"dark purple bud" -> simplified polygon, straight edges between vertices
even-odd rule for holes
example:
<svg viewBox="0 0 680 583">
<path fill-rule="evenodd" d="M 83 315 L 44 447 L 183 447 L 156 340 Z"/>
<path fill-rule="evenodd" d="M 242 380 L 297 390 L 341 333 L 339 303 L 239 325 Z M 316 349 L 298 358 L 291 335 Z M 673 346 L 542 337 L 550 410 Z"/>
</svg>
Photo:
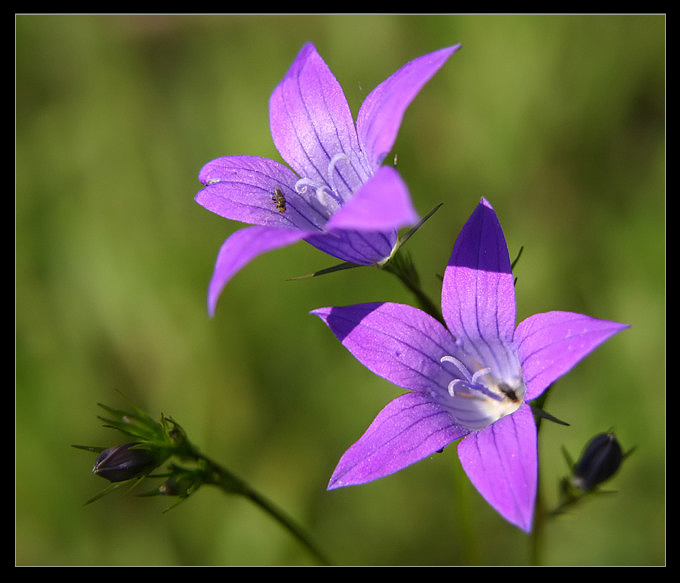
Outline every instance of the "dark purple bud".
<svg viewBox="0 0 680 583">
<path fill-rule="evenodd" d="M 577 463 L 573 473 L 573 484 L 581 490 L 589 491 L 613 476 L 621 465 L 624 457 L 621 447 L 613 433 L 603 433 L 594 437 L 585 447 L 580 459 Z"/>
<path fill-rule="evenodd" d="M 149 472 L 158 464 L 159 458 L 154 452 L 148 449 L 139 448 L 137 443 L 130 443 L 107 449 L 98 454 L 91 472 L 112 482 L 121 482 Z"/>
</svg>

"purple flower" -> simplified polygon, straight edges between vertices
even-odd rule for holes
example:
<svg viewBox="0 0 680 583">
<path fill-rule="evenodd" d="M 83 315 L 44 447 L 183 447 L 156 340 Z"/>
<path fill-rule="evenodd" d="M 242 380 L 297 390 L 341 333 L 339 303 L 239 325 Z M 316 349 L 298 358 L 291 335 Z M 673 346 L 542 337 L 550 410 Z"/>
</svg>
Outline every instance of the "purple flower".
<svg viewBox="0 0 680 583">
<path fill-rule="evenodd" d="M 304 45 L 289 70 L 270 98 L 270 127 L 275 146 L 290 168 L 274 160 L 255 156 L 231 156 L 214 159 L 201 169 L 198 180 L 206 186 L 194 198 L 201 206 L 223 217 L 253 225 L 236 232 L 227 239 L 220 249 L 208 293 L 208 307 L 211 314 L 225 285 L 237 271 L 259 254 L 302 240 L 337 258 L 360 265 L 382 264 L 389 258 L 397 240 L 397 228 L 415 223 L 417 219 L 407 188 L 395 168 L 380 165 L 393 145 L 405 110 L 421 89 L 460 45 L 447 48 L 422 56 L 408 63 L 373 90 L 362 104 L 355 124 L 341 87 L 312 44 Z"/>
<path fill-rule="evenodd" d="M 424 458 L 462 437 L 457 451 L 462 466 L 479 492 L 504 518 L 527 532 L 531 530 L 537 483 L 537 431 L 529 403 L 601 343 L 628 325 L 568 312 L 556 311 L 532 315 L 515 327 L 515 291 L 508 251 L 500 224 L 490 204 L 483 198 L 458 237 L 444 275 L 441 304 L 446 327 L 433 317 L 413 307 L 392 303 L 376 303 L 315 310 L 348 350 L 368 369 L 411 392 L 394 399 L 382 410 L 361 438 L 343 455 L 329 483 L 329 489 L 365 483 L 390 474 Z"/>
</svg>

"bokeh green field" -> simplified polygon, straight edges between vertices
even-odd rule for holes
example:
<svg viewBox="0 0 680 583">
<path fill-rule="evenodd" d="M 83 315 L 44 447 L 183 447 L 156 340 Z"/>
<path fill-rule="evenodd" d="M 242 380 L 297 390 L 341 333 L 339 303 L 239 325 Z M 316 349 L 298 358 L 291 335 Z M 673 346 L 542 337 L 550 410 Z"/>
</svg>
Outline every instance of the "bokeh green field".
<svg viewBox="0 0 680 583">
<path fill-rule="evenodd" d="M 338 565 L 524 565 L 530 560 L 527 536 L 502 520 L 475 491 L 459 467 L 455 447 L 372 484 L 328 492 L 324 489 L 339 457 L 399 389 L 365 371 L 310 311 L 316 307 L 382 300 L 413 303 L 395 278 L 369 267 L 309 280 L 286 280 L 336 263 L 304 242 L 260 257 L 240 272 L 226 289 L 213 319 L 206 314 L 206 291 L 217 250 L 227 235 L 239 228 L 194 203 L 200 166 L 216 157 L 237 153 L 278 158 L 268 128 L 268 98 L 304 42 L 312 40 L 343 86 L 354 114 L 369 91 L 412 57 L 459 42 L 464 45 L 422 91 L 406 113 L 394 151 L 419 213 L 445 203 L 408 245 L 428 293 L 438 299 L 440 278 L 457 234 L 482 195 L 489 199 L 500 217 L 512 256 L 525 248 L 517 267 L 518 318 L 558 308 L 632 324 L 556 384 L 545 407 L 571 426 L 543 423 L 540 443 L 541 493 L 548 506 L 556 501 L 558 480 L 565 470 L 562 446 L 575 456 L 591 435 L 614 428 L 625 449 L 638 448 L 608 486 L 618 493 L 591 500 L 547 525 L 541 541 L 542 563 L 550 565 L 656 565 L 665 564 L 665 16 L 321 15 L 317 16 L 16 15 L 16 233 L 15 520 L 17 565 L 310 565 L 315 563 L 296 541 L 249 502 L 206 488 L 167 514 L 168 500 L 139 498 L 119 491 L 87 507 L 82 503 L 107 484 L 89 472 L 93 458 L 70 444 L 114 445 L 119 435 L 100 426 L 98 402 L 122 407 L 121 393 L 156 417 L 163 412 L 179 421 L 195 443 L 293 515 Z"/>
</svg>

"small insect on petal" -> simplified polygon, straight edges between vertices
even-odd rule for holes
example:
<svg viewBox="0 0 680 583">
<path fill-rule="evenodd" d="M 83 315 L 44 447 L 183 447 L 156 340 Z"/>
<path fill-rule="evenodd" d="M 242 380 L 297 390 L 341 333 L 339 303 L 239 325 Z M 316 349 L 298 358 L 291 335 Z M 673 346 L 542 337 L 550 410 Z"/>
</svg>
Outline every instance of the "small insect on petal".
<svg viewBox="0 0 680 583">
<path fill-rule="evenodd" d="M 274 203 L 275 203 L 277 208 L 280 213 L 286 212 L 286 200 L 284 195 L 280 188 L 276 187 L 274 194 L 271 198 Z"/>
</svg>

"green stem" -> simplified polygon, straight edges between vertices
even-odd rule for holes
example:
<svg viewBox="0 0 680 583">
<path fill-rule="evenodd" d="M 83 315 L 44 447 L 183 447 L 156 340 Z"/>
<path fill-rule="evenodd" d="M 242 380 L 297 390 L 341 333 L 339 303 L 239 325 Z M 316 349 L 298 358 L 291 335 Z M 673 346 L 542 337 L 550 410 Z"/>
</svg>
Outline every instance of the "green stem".
<svg viewBox="0 0 680 583">
<path fill-rule="evenodd" d="M 424 292 L 415 281 L 398 273 L 396 274 L 405 286 L 413 293 L 420 304 L 423 310 L 441 322 L 443 322 L 443 318 L 439 309 Z"/>
<path fill-rule="evenodd" d="M 543 503 L 540 485 L 540 475 L 539 477 L 537 487 L 536 499 L 534 511 L 534 522 L 530 538 L 530 549 L 531 561 L 534 566 L 541 565 L 541 560 L 542 550 L 541 546 L 542 536 L 548 514 Z M 542 411 L 551 387 L 548 387 L 536 400 L 532 402 L 538 409 Z M 541 426 L 541 422 L 544 417 L 540 414 L 534 413 L 537 435 L 537 441 Z"/>
<path fill-rule="evenodd" d="M 331 565 L 327 558 L 318 548 L 302 528 L 269 500 L 245 482 L 212 460 L 197 452 L 197 461 L 201 461 L 206 464 L 209 471 L 209 478 L 207 482 L 220 488 L 226 493 L 233 493 L 242 495 L 249 499 L 272 517 L 301 543 L 316 559 L 322 565 Z"/>
<path fill-rule="evenodd" d="M 395 275 L 405 286 L 408 290 L 412 292 L 423 310 L 444 324 L 444 321 L 440 309 L 427 295 L 420 286 L 420 280 L 413 262 L 402 251 L 398 251 L 385 266 L 383 269 Z"/>
<path fill-rule="evenodd" d="M 403 251 L 403 246 L 414 233 L 418 231 L 429 218 L 440 208 L 442 203 L 435 207 L 411 229 L 406 233 L 400 237 L 391 257 L 381 268 L 395 275 L 415 296 L 422 309 L 429 314 L 444 324 L 445 324 L 439 306 L 430 300 L 420 286 L 420 279 L 414 264 L 409 255 Z"/>
</svg>

